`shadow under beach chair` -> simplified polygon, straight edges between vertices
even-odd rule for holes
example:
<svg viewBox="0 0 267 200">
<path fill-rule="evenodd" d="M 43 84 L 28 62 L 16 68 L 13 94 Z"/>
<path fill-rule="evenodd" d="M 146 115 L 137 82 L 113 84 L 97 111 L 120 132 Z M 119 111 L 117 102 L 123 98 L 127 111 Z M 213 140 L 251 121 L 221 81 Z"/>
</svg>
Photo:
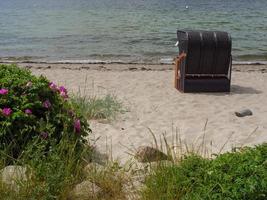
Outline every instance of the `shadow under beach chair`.
<svg viewBox="0 0 267 200">
<path fill-rule="evenodd" d="M 182 92 L 230 92 L 231 74 L 232 63 L 231 50 L 231 39 L 230 35 L 226 32 L 214 31 L 182 31 L 178 30 L 177 33 L 179 51 L 179 55 L 175 61 L 175 88 Z"/>
</svg>

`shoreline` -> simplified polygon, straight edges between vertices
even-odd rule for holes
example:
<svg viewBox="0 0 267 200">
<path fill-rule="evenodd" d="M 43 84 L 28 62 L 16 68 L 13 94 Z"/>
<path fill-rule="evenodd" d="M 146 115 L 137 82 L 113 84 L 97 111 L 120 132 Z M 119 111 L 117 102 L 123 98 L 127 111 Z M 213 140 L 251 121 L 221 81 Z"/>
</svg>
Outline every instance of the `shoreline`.
<svg viewBox="0 0 267 200">
<path fill-rule="evenodd" d="M 153 62 L 139 61 L 141 62 L 136 61 L 132 61 L 114 60 L 100 60 L 96 59 L 76 60 L 67 60 L 69 59 L 63 60 L 50 60 L 52 61 L 46 60 L 31 60 L 25 59 L 27 60 L 21 59 L 1 59 L 1 56 L 0 58 L 0 63 L 24 63 L 43 64 L 130 64 L 128 65 L 133 64 L 152 65 L 162 65 L 166 64 L 167 65 L 171 65 L 175 63 L 173 58 L 163 58 L 159 59 L 157 62 Z M 238 61 L 233 60 L 233 65 L 267 65 L 267 60 L 236 60 Z"/>
<path fill-rule="evenodd" d="M 119 63 L 61 63 L 33 62 L 1 62 L 0 60 L 0 64 L 16 64 L 21 67 L 29 69 L 40 69 L 45 70 L 50 69 L 79 70 L 86 70 L 109 71 L 168 71 L 173 70 L 173 64 L 150 64 L 142 63 L 144 64 L 134 63 L 125 63 L 127 64 Z M 267 64 L 236 64 L 234 63 L 232 67 L 232 71 L 241 72 L 254 72 L 267 73 Z"/>
</svg>

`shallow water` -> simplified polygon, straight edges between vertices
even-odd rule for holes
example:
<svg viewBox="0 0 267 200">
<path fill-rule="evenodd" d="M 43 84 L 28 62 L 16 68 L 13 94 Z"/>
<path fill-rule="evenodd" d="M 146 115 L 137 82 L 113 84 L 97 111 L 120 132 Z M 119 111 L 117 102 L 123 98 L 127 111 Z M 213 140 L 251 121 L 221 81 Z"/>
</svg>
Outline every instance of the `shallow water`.
<svg viewBox="0 0 267 200">
<path fill-rule="evenodd" d="M 189 29 L 222 30 L 227 31 L 232 35 L 233 43 L 233 53 L 235 61 L 249 61 L 258 60 L 267 61 L 267 0 L 261 0 L 146 0 L 0 0 L 0 57 L 22 57 L 27 59 L 52 61 L 59 60 L 95 60 L 137 62 L 150 62 L 169 61 L 179 52 L 175 46 L 177 29 Z"/>
</svg>

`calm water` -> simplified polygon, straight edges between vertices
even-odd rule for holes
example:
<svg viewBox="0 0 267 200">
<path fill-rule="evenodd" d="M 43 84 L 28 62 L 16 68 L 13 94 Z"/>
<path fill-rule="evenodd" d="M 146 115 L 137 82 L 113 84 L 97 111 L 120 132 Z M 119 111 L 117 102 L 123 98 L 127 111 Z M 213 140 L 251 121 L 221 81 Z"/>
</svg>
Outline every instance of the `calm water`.
<svg viewBox="0 0 267 200">
<path fill-rule="evenodd" d="M 235 60 L 267 60 L 267 0 L 0 0 L 0 57 L 19 57 L 28 56 L 32 59 L 38 59 L 50 61 L 63 60 L 107 60 L 133 62 L 156 62 L 176 56 L 177 49 L 174 45 L 176 41 L 176 29 L 193 29 L 224 30 L 231 33 L 233 40 L 233 54 Z"/>
</svg>

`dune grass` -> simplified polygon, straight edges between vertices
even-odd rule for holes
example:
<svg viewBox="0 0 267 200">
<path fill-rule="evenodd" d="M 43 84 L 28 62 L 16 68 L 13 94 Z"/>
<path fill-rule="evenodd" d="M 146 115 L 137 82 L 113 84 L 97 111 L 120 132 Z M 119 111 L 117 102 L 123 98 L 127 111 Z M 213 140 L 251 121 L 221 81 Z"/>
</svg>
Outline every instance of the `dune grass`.
<svg viewBox="0 0 267 200">
<path fill-rule="evenodd" d="M 121 199 L 136 199 L 151 200 L 149 199 L 172 200 L 225 199 L 252 199 L 261 200 L 266 199 L 267 191 L 267 143 L 251 148 L 245 147 L 235 151 L 218 155 L 215 159 L 201 157 L 188 150 L 183 151 L 181 146 L 179 153 L 173 151 L 172 145 L 169 145 L 164 137 L 158 142 L 152 132 L 156 147 L 173 157 L 170 162 L 159 162 L 154 165 L 150 165 L 151 169 L 142 173 L 145 177 L 144 185 L 140 182 L 141 186 L 140 192 L 136 195 L 136 189 L 133 185 L 133 178 L 126 167 L 122 166 L 117 162 L 111 161 L 100 167 L 91 168 L 85 171 L 85 167 L 90 163 L 90 155 L 94 153 L 90 147 L 79 152 L 74 151 L 76 144 L 62 140 L 56 149 L 52 149 L 44 155 L 42 150 L 42 146 L 31 145 L 26 148 L 23 155 L 17 160 L 17 165 L 27 166 L 31 172 L 28 180 L 20 183 L 20 190 L 16 192 L 0 181 L 0 199 L 10 200 L 43 199 L 58 199 L 67 200 L 76 199 L 72 197 L 72 191 L 75 185 L 87 180 L 97 185 L 102 190 L 99 196 L 80 198 L 78 199 L 85 200 L 92 199 L 98 200 L 102 200 L 106 199 L 110 200 Z M 1 153 L 0 166 L 1 168 L 5 166 L 3 155 Z M 179 146 L 183 144 L 178 137 Z"/>
<path fill-rule="evenodd" d="M 27 167 L 29 173 L 27 173 L 27 180 L 19 181 L 15 180 L 18 190 L 14 190 L 12 186 L 4 184 L 0 177 L 0 200 L 26 200 L 30 199 L 51 200 L 55 199 L 70 200 L 78 199 L 84 200 L 93 199 L 98 200 L 107 199 L 114 200 L 112 199 L 124 200 L 128 194 L 127 185 L 131 185 L 131 178 L 125 170 L 125 168 L 121 167 L 118 162 L 107 161 L 105 165 L 96 165 L 96 167 L 88 170 L 88 166 L 94 165 L 90 160 L 90 156 L 94 153 L 90 147 L 85 146 L 81 152 L 75 151 L 75 144 L 62 140 L 60 144 L 55 148 L 49 150 L 49 152 L 45 152 L 40 145 L 36 147 L 33 145 L 29 145 L 22 156 L 17 160 L 15 165 Z M 72 192 L 76 185 L 85 181 L 89 181 L 101 188 L 101 192 L 97 195 L 92 194 L 87 197 L 80 197 L 74 196 Z M 0 158 L 1 169 L 5 167 L 4 159 Z"/>
<path fill-rule="evenodd" d="M 146 179 L 144 188 L 141 192 L 142 199 L 145 200 L 156 199 L 165 200 L 184 200 L 205 199 L 209 200 L 226 199 L 235 199 L 262 200 L 267 198 L 267 143 L 251 148 L 243 148 L 236 152 L 230 152 L 219 155 L 214 159 L 208 159 L 192 154 L 184 157 L 181 162 L 167 165 L 158 165 Z"/>
<path fill-rule="evenodd" d="M 233 148 L 231 152 L 222 153 L 225 143 L 217 154 L 212 153 L 212 149 L 208 149 L 208 145 L 205 140 L 206 134 L 205 130 L 208 122 L 207 120 L 204 127 L 202 135 L 195 139 L 191 146 L 186 141 L 182 141 L 178 130 L 173 130 L 174 136 L 169 144 L 164 134 L 157 139 L 155 134 L 149 129 L 154 142 L 153 146 L 166 154 L 169 158 L 168 162 L 159 161 L 148 165 L 149 169 L 145 173 L 145 178 L 144 183 L 139 193 L 140 199 L 145 200 L 197 200 L 201 199 L 206 200 L 228 199 L 235 200 L 243 199 L 254 200 L 262 200 L 267 198 L 267 143 L 251 147 L 244 147 L 244 146 Z M 254 130 L 251 134 L 255 132 Z"/>
<path fill-rule="evenodd" d="M 82 163 L 82 157 L 85 152 L 85 149 L 81 152 L 76 151 L 76 144 L 68 141 L 61 140 L 61 142 L 57 146 L 53 146 L 48 152 L 43 150 L 46 147 L 39 143 L 37 147 L 33 144 L 35 143 L 29 144 L 19 159 L 16 160 L 15 165 L 27 167 L 30 172 L 28 177 L 26 181 L 21 182 L 19 185 L 20 190 L 15 192 L 12 188 L 7 189 L 8 185 L 0 184 L 0 194 L 1 198 L 6 199 L 52 199 L 66 199 L 68 192 L 67 192 L 72 185 L 79 181 L 82 177 L 82 168 L 85 163 Z"/>
<path fill-rule="evenodd" d="M 71 97 L 71 101 L 73 105 L 74 105 L 76 109 L 80 110 L 80 113 L 89 120 L 93 119 L 98 120 L 114 120 L 117 116 L 117 115 L 126 111 L 123 108 L 122 104 L 117 98 L 115 95 L 108 94 L 103 97 L 92 96 L 88 97 L 86 96 L 82 96 L 78 94 L 79 95 L 74 95 Z"/>
<path fill-rule="evenodd" d="M 128 169 L 124 166 L 120 165 L 118 162 L 114 161 L 106 164 L 105 167 L 99 169 L 97 167 L 91 170 L 87 175 L 87 179 L 95 183 L 103 190 L 101 197 L 98 199 L 122 200 L 129 199 L 127 198 L 134 196 L 131 194 L 134 187 L 132 183 L 133 180 L 130 174 Z"/>
<path fill-rule="evenodd" d="M 84 86 L 83 88 L 79 87 L 79 91 L 71 95 L 70 100 L 75 109 L 79 111 L 83 116 L 89 120 L 105 120 L 110 121 L 116 119 L 117 116 L 121 113 L 125 113 L 126 111 L 122 103 L 117 97 L 115 94 L 108 92 L 104 92 L 106 93 L 100 95 L 100 91 L 94 91 L 96 90 L 94 80 L 93 80 L 91 84 L 88 84 L 88 81 L 87 76 L 84 81 Z M 87 95 L 87 85 L 90 85 L 90 95 Z"/>
</svg>

